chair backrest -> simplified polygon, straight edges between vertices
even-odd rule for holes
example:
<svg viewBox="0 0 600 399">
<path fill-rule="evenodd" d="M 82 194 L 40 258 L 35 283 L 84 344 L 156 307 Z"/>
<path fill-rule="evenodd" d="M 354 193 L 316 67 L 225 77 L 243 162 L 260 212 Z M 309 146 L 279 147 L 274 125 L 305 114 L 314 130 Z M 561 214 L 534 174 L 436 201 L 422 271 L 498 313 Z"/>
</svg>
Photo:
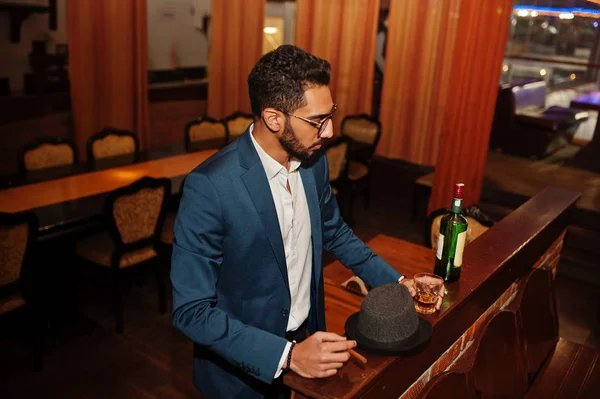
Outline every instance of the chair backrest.
<svg viewBox="0 0 600 399">
<path fill-rule="evenodd" d="M 523 398 L 528 388 L 528 381 L 524 355 L 523 341 L 516 314 L 510 311 L 500 311 L 493 316 L 482 329 L 481 334 L 474 343 L 474 355 L 473 366 L 471 370 L 474 386 L 477 393 L 481 397 Z"/>
<path fill-rule="evenodd" d="M 232 142 L 243 134 L 250 124 L 254 122 L 253 115 L 240 112 L 237 112 L 233 114 L 228 116 L 223 120 L 226 124 L 228 133 L 228 143 Z"/>
<path fill-rule="evenodd" d="M 342 120 L 341 127 L 341 134 L 350 138 L 356 142 L 372 146 L 374 150 L 377 145 L 381 135 L 381 125 L 378 120 L 366 114 L 361 114 L 359 115 L 351 115 L 347 116 Z"/>
<path fill-rule="evenodd" d="M 37 218 L 33 213 L 24 212 L 15 214 L 5 213 L 0 213 L 0 296 L 11 293 L 18 288 L 24 268 L 29 260 L 30 249 L 34 242 L 37 234 L 38 224 Z"/>
<path fill-rule="evenodd" d="M 157 243 L 164 219 L 166 206 L 166 199 L 170 195 L 171 187 L 170 179 L 143 177 L 134 183 L 111 192 L 106 201 L 106 212 L 111 221 L 109 231 L 117 247 L 117 252 L 121 253 L 130 250 L 136 249 Z"/>
<path fill-rule="evenodd" d="M 326 154 L 329 166 L 329 176 L 330 182 L 334 182 L 341 180 L 345 178 L 347 163 L 348 141 L 341 139 L 327 147 Z"/>
<path fill-rule="evenodd" d="M 517 295 L 509 307 L 516 312 L 523 330 L 525 345 L 525 354 L 527 365 L 527 369 L 530 380 L 534 378 L 544 361 L 555 346 L 559 339 L 558 330 L 558 319 L 552 271 L 548 269 L 537 268 L 524 278 L 519 285 Z"/>
<path fill-rule="evenodd" d="M 139 145 L 137 137 L 133 132 L 126 130 L 121 130 L 109 127 L 107 127 L 90 137 L 87 142 L 87 151 L 88 161 L 92 163 L 97 160 L 115 157 L 130 154 L 134 155 L 132 162 L 136 160 L 139 149 Z"/>
<path fill-rule="evenodd" d="M 19 171 L 24 172 L 60 166 L 73 164 L 77 162 L 77 152 L 75 146 L 71 140 L 65 138 L 51 137 L 43 137 L 21 148 L 19 152 Z"/>
<path fill-rule="evenodd" d="M 417 399 L 471 399 L 475 397 L 475 392 L 473 386 L 469 382 L 467 374 L 456 371 L 447 371 L 435 376 L 425 387 Z"/>
<path fill-rule="evenodd" d="M 224 121 L 205 116 L 187 123 L 185 130 L 185 142 L 187 151 L 191 151 L 215 148 L 221 148 L 227 144 L 228 140 L 228 135 L 227 126 Z"/>
<path fill-rule="evenodd" d="M 492 226 L 494 222 L 481 212 L 477 207 L 474 206 L 469 208 L 465 208 L 463 212 L 468 222 L 468 227 L 465 245 L 466 245 L 473 241 L 488 230 Z M 434 252 L 437 252 L 437 248 L 441 218 L 449 212 L 449 209 L 441 208 L 432 212 L 428 217 L 425 236 L 426 245 L 432 248 Z"/>
<path fill-rule="evenodd" d="M 546 103 L 546 82 L 542 80 L 527 83 L 522 85 L 516 85 L 511 88 L 515 101 L 515 109 L 517 112 L 522 109 L 531 108 L 544 108 Z"/>
</svg>

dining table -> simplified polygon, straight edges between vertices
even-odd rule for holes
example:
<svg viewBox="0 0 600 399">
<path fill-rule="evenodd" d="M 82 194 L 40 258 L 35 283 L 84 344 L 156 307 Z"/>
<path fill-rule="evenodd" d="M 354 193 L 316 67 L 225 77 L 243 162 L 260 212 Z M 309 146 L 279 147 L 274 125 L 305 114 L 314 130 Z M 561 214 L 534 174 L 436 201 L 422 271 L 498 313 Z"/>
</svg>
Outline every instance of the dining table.
<svg viewBox="0 0 600 399">
<path fill-rule="evenodd" d="M 166 151 L 163 156 L 114 167 L 108 167 L 97 170 L 88 170 L 78 164 L 55 170 L 54 177 L 59 171 L 64 177 L 41 179 L 42 173 L 29 175 L 29 180 L 23 178 L 17 186 L 0 190 L 0 212 L 14 212 L 32 211 L 38 217 L 39 225 L 38 238 L 43 239 L 75 231 L 95 223 L 102 217 L 105 199 L 111 191 L 130 184 L 143 177 L 170 178 L 172 185 L 172 194 L 177 194 L 186 175 L 198 165 L 217 152 L 216 148 L 194 152 L 173 154 Z M 46 171 L 45 176 L 53 176 L 52 171 Z"/>
</svg>

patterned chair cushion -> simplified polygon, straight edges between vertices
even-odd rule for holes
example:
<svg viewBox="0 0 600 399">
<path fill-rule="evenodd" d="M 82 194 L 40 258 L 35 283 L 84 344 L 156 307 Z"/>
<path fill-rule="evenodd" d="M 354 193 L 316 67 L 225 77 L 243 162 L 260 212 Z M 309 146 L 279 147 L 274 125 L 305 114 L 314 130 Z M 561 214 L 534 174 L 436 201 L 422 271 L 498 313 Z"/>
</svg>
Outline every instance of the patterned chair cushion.
<svg viewBox="0 0 600 399">
<path fill-rule="evenodd" d="M 174 234 L 174 225 L 176 214 L 175 212 L 168 212 L 165 217 L 165 219 L 161 233 L 160 240 L 163 244 L 171 245 L 173 240 Z"/>
<path fill-rule="evenodd" d="M 21 307 L 25 305 L 26 303 L 22 296 L 18 294 L 13 295 L 8 297 L 3 297 L 5 298 L 0 297 L 0 315 L 4 314 Z"/>
<path fill-rule="evenodd" d="M 469 216 L 465 216 L 468 222 L 467 236 L 466 237 L 465 246 L 477 238 L 489 229 L 488 227 L 484 226 L 475 219 Z M 431 232 L 431 243 L 434 253 L 437 253 L 437 249 L 441 219 L 445 215 L 440 215 L 435 217 L 432 223 Z"/>
<path fill-rule="evenodd" d="M 164 187 L 156 188 L 144 188 L 133 194 L 121 196 L 114 202 L 113 213 L 117 228 L 121 236 L 123 243 L 127 244 L 151 237 L 154 233 L 162 205 L 165 196 Z"/>
<path fill-rule="evenodd" d="M 215 123 L 207 121 L 200 122 L 202 123 L 191 126 L 189 130 L 189 139 L 191 143 L 207 140 L 223 138 L 225 140 L 226 134 L 225 126 L 221 123 Z"/>
<path fill-rule="evenodd" d="M 69 165 L 74 163 L 74 156 L 73 149 L 67 144 L 43 144 L 38 147 L 27 151 L 24 155 L 24 161 L 25 169 L 29 171 L 65 165 Z"/>
<path fill-rule="evenodd" d="M 348 136 L 354 140 L 361 143 L 370 144 L 374 144 L 375 140 L 377 136 L 378 128 L 377 124 L 365 119 L 350 119 L 345 121 L 343 125 L 343 134 Z"/>
<path fill-rule="evenodd" d="M 253 124 L 253 119 L 245 117 L 237 117 L 237 118 L 227 121 L 227 125 L 229 133 L 229 141 L 231 142 L 236 139 L 240 137 L 245 131 L 252 122 Z"/>
<path fill-rule="evenodd" d="M 24 258 L 27 246 L 28 236 L 28 224 L 20 224 L 12 226 L 4 226 L 0 227 L 0 286 L 4 286 L 15 282 L 19 279 Z"/>
<path fill-rule="evenodd" d="M 335 181 L 340 177 L 346 156 L 348 144 L 344 142 L 337 145 L 331 147 L 327 149 L 326 154 L 329 165 L 329 177 L 330 181 Z"/>
<path fill-rule="evenodd" d="M 89 237 L 76 243 L 76 252 L 78 256 L 101 266 L 111 267 L 111 258 L 115 248 L 114 243 L 108 233 L 100 233 Z M 123 268 L 130 267 L 158 256 L 156 252 L 151 246 L 125 253 L 121 258 L 119 267 Z"/>
<path fill-rule="evenodd" d="M 368 175 L 369 171 L 367 166 L 364 164 L 360 162 L 352 161 L 353 162 L 349 162 L 348 171 L 348 179 L 351 180 L 358 180 Z"/>
<path fill-rule="evenodd" d="M 106 138 L 95 140 L 92 145 L 92 152 L 95 159 L 101 159 L 135 153 L 135 141 L 133 137 L 110 134 L 105 137 Z"/>
</svg>

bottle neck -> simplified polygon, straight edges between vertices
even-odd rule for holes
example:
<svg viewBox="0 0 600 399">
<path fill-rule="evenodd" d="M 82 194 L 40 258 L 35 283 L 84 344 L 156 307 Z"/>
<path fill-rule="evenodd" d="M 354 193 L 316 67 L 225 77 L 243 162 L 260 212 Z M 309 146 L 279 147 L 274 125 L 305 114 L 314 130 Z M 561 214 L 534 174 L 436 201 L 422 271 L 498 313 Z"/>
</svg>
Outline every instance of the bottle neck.
<svg viewBox="0 0 600 399">
<path fill-rule="evenodd" d="M 456 214 L 460 214 L 461 212 L 462 202 L 463 200 L 461 199 L 453 198 L 452 202 L 451 211 L 452 213 Z"/>
</svg>

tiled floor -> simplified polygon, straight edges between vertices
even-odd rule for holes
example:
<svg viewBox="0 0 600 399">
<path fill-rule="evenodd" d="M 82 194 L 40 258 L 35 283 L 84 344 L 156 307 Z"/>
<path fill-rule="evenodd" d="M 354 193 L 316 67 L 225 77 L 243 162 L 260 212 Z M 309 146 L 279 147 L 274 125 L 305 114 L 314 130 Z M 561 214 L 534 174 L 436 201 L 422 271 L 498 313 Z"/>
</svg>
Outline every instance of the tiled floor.
<svg viewBox="0 0 600 399">
<path fill-rule="evenodd" d="M 126 313 L 125 333 L 116 336 L 110 309 L 110 290 L 99 281 L 85 281 L 77 284 L 81 305 L 66 312 L 54 342 L 50 342 L 42 373 L 33 373 L 31 354 L 22 330 L 14 327 L 21 320 L 18 314 L 0 321 L 0 399 L 53 398 L 61 399 L 80 398 L 194 398 L 198 396 L 191 382 L 191 343 L 172 327 L 169 314 L 159 315 L 157 299 L 152 278 L 146 278 L 132 283 L 125 297 Z M 418 174 L 426 171 L 398 163 L 374 162 L 371 204 L 368 210 L 363 209 L 361 199 L 355 205 L 355 232 L 365 240 L 379 232 L 423 245 L 424 241 L 424 217 L 411 222 L 412 200 L 412 182 Z M 572 341 L 600 348 L 600 325 L 596 317 L 600 300 L 599 287 L 558 275 L 557 292 L 561 335 Z"/>
</svg>

